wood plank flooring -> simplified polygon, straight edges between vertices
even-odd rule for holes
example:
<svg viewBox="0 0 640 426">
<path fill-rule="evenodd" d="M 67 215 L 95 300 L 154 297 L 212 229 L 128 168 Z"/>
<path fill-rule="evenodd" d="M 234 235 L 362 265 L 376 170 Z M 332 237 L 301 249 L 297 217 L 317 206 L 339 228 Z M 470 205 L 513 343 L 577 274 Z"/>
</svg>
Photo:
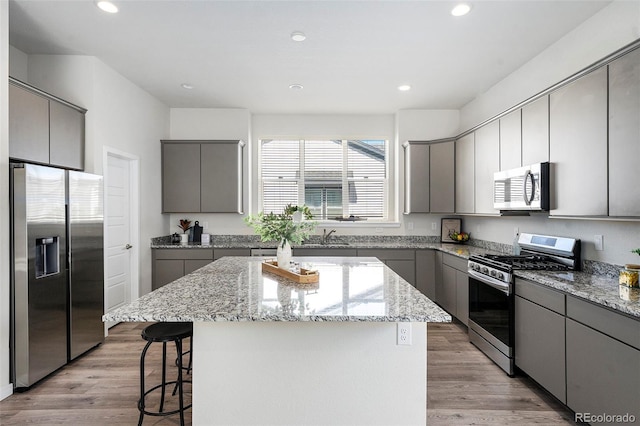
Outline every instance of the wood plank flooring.
<svg viewBox="0 0 640 426">
<path fill-rule="evenodd" d="M 428 391 L 427 412 L 429 425 L 514 425 L 538 424 L 547 425 L 573 424 L 571 413 L 524 377 L 509 378 L 469 342 L 463 325 L 453 324 L 428 324 Z M 139 333 L 148 324 L 124 323 L 112 328 L 104 344 L 58 371 L 26 393 L 17 393 L 0 402 L 0 425 L 53 425 L 62 424 L 78 426 L 135 425 L 138 420 L 137 402 L 139 391 L 139 355 L 144 345 Z M 147 356 L 148 383 L 160 383 L 161 344 L 153 344 Z M 166 418 L 145 417 L 143 425 L 179 425 L 177 414 Z M 173 364 L 175 350 L 169 346 L 168 365 Z M 186 401 L 190 402 L 190 387 L 186 384 Z M 191 410 L 187 410 L 186 417 L 187 424 L 191 424 Z M 169 375 L 174 374 L 176 367 L 169 367 Z"/>
</svg>

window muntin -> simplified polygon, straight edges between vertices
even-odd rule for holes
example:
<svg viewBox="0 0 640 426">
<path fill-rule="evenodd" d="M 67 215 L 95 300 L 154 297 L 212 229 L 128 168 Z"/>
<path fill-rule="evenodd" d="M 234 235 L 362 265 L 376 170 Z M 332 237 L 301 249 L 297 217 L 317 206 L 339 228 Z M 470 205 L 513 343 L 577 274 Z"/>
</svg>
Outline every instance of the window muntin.
<svg viewBox="0 0 640 426">
<path fill-rule="evenodd" d="M 387 140 L 268 140 L 260 140 L 260 182 L 262 211 L 280 213 L 286 204 L 305 204 L 309 206 L 315 218 L 322 220 L 353 215 L 365 219 L 385 220 L 387 216 L 388 185 L 387 180 Z"/>
</svg>

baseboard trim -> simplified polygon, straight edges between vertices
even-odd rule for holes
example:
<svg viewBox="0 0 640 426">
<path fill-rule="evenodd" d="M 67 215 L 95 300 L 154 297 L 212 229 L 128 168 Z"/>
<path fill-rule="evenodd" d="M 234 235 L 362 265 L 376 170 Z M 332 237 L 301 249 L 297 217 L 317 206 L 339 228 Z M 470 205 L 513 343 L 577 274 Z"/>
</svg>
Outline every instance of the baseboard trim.
<svg viewBox="0 0 640 426">
<path fill-rule="evenodd" d="M 1 387 L 0 388 L 0 400 L 4 400 L 5 399 L 13 394 L 13 385 L 14 384 L 10 383 L 6 385 Z"/>
</svg>

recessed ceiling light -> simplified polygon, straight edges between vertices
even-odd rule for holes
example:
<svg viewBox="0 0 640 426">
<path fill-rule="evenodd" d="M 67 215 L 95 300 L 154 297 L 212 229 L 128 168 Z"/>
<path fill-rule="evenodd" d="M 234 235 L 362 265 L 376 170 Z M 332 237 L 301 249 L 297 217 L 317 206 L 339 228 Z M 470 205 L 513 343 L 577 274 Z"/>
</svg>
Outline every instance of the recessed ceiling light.
<svg viewBox="0 0 640 426">
<path fill-rule="evenodd" d="M 303 85 L 299 84 L 293 84 L 289 85 L 289 88 L 293 90 L 300 90 L 304 88 Z"/>
<path fill-rule="evenodd" d="M 305 40 L 306 39 L 306 35 L 302 32 L 298 31 L 294 31 L 296 32 L 291 33 L 291 38 L 293 41 L 300 42 Z"/>
<path fill-rule="evenodd" d="M 108 13 L 117 13 L 118 11 L 118 7 L 110 1 L 102 0 L 101 1 L 97 1 L 96 5 L 102 10 Z"/>
<path fill-rule="evenodd" d="M 408 91 L 412 88 L 411 87 L 410 85 L 400 85 L 399 87 L 398 85 L 398 90 L 401 91 Z"/>
<path fill-rule="evenodd" d="M 190 84 L 186 83 L 181 84 L 181 86 L 184 90 L 185 89 L 190 90 L 194 88 L 194 86 Z"/>
<path fill-rule="evenodd" d="M 470 12 L 471 8 L 470 4 L 462 3 L 457 5 L 451 10 L 451 14 L 454 16 L 461 16 L 465 15 Z"/>
</svg>

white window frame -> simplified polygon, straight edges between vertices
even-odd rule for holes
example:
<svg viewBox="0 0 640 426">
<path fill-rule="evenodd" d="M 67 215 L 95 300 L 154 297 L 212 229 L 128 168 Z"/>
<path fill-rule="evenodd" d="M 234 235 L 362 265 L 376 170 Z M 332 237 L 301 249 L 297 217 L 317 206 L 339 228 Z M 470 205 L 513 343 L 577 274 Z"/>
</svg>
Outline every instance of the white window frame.
<svg viewBox="0 0 640 426">
<path fill-rule="evenodd" d="M 300 175 L 298 195 L 298 205 L 302 205 L 304 201 L 304 142 L 318 140 L 343 140 L 343 149 L 348 150 L 348 140 L 385 140 L 385 168 L 384 191 L 384 218 L 372 218 L 362 221 L 341 221 L 325 219 L 318 220 L 319 226 L 346 227 L 395 227 L 399 226 L 394 213 L 394 195 L 393 186 L 397 176 L 392 166 L 392 141 L 385 137 L 352 137 L 348 138 L 338 137 L 262 137 L 257 139 L 257 174 L 256 178 L 257 186 L 257 210 L 262 210 L 263 206 L 262 163 L 262 141 L 267 140 L 281 140 L 298 141 L 300 152 L 299 160 L 300 164 Z M 344 207 L 344 203 L 348 203 L 348 179 L 347 174 L 343 173 L 343 210 L 348 211 Z M 343 172 L 348 164 L 347 153 L 343 153 Z"/>
</svg>

